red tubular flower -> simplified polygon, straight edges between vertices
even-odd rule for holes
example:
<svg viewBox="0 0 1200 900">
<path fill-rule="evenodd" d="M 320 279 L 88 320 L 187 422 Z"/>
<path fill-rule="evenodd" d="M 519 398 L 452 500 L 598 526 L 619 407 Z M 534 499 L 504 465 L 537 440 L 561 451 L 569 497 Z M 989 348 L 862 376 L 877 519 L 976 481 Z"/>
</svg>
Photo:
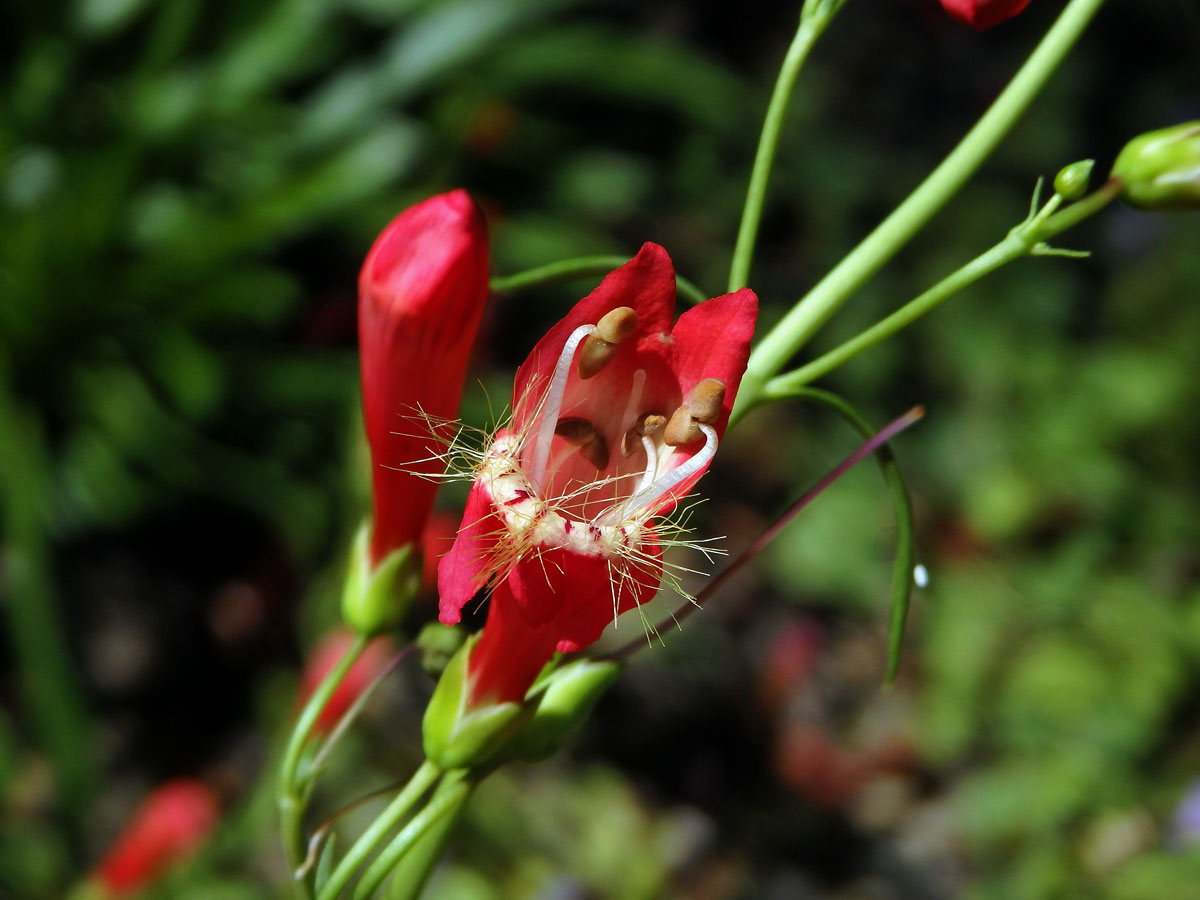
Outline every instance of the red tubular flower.
<svg viewBox="0 0 1200 900">
<path fill-rule="evenodd" d="M 370 559 L 375 566 L 392 551 L 419 542 L 432 507 L 437 484 L 421 475 L 439 475 L 442 468 L 435 455 L 445 442 L 436 437 L 432 423 L 456 417 L 471 348 L 488 292 L 488 248 L 484 220 L 466 191 L 457 190 L 430 198 L 402 212 L 378 237 L 366 259 L 359 278 L 359 329 L 364 418 L 371 454 L 374 515 L 370 543 Z"/>
<path fill-rule="evenodd" d="M 664 249 L 647 243 L 631 261 L 613 272 L 539 341 L 515 377 L 512 425 L 499 433 L 478 467 L 458 538 L 439 566 L 440 620 L 447 625 L 459 621 L 463 606 L 485 585 L 494 588 L 486 626 L 471 655 L 467 674 L 471 703 L 519 700 L 554 652 L 575 652 L 596 640 L 609 620 L 653 597 L 662 577 L 661 550 L 653 519 L 673 509 L 706 470 L 722 438 L 747 359 L 757 312 L 757 296 L 745 289 L 690 308 L 673 324 L 676 275 Z"/>
<path fill-rule="evenodd" d="M 134 894 L 161 876 L 168 867 L 180 861 L 206 839 L 218 821 L 219 804 L 215 794 L 200 781 L 190 778 L 177 778 L 163 784 L 148 795 L 137 808 L 116 842 L 96 869 L 95 879 L 109 897 L 124 897 Z"/>
<path fill-rule="evenodd" d="M 942 6 L 952 17 L 978 30 L 988 29 L 1020 13 L 1031 0 L 940 0 Z"/>
<path fill-rule="evenodd" d="M 327 732 L 334 728 L 344 715 L 363 692 L 387 666 L 392 655 L 386 638 L 378 638 L 370 642 L 339 684 L 314 723 L 314 733 Z M 354 640 L 354 633 L 347 629 L 338 629 L 323 636 L 312 650 L 306 663 L 301 680 L 301 700 L 307 700 L 344 655 Z"/>
</svg>

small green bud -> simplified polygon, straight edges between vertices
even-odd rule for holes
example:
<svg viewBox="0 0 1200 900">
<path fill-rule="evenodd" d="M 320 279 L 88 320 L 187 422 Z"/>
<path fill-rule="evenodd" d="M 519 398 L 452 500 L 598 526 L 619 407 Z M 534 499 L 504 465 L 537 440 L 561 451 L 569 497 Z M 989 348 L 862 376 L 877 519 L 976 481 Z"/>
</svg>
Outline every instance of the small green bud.
<svg viewBox="0 0 1200 900">
<path fill-rule="evenodd" d="M 423 722 L 423 743 L 426 757 L 442 769 L 472 768 L 488 763 L 503 749 L 509 737 L 527 721 L 533 712 L 533 706 L 513 702 L 487 703 L 473 708 L 468 705 L 470 690 L 467 681 L 467 666 L 470 653 L 479 638 L 477 634 L 464 643 L 451 659 L 437 685 L 427 707 Z"/>
<path fill-rule="evenodd" d="M 420 586 L 421 570 L 419 553 L 410 545 L 394 550 L 377 565 L 371 566 L 369 548 L 370 540 L 369 527 L 364 525 L 355 537 L 342 598 L 342 613 L 344 621 L 355 630 L 368 636 L 375 636 L 398 626 Z"/>
<path fill-rule="evenodd" d="M 423 626 L 417 637 L 416 642 L 420 655 L 421 666 L 424 671 L 435 678 L 440 677 L 451 659 L 465 641 L 465 633 L 460 627 L 443 625 L 436 622 L 431 622 Z"/>
<path fill-rule="evenodd" d="M 1095 159 L 1079 160 L 1061 169 L 1054 179 L 1054 191 L 1065 200 L 1072 201 L 1079 199 L 1086 193 L 1095 163 Z"/>
<path fill-rule="evenodd" d="M 1130 141 L 1119 154 L 1111 172 L 1112 176 L 1123 184 L 1123 197 L 1130 205 L 1147 210 L 1180 209 L 1200 209 L 1200 120 L 1144 134 Z"/>
<path fill-rule="evenodd" d="M 513 736 L 505 749 L 506 755 L 524 762 L 540 762 L 549 758 L 557 751 L 568 736 L 581 724 L 606 690 L 615 682 L 621 671 L 620 665 L 612 661 L 581 660 L 556 669 L 542 680 L 543 687 L 532 719 Z"/>
</svg>

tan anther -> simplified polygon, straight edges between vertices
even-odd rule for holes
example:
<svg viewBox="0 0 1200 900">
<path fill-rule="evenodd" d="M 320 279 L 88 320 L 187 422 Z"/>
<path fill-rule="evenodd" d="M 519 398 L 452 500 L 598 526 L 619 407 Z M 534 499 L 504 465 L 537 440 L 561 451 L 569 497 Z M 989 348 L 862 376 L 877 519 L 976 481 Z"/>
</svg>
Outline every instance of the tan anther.
<svg viewBox="0 0 1200 900">
<path fill-rule="evenodd" d="M 577 372 L 580 379 L 586 380 L 599 373 L 615 354 L 618 345 L 605 340 L 597 335 L 591 335 L 584 342 L 578 357 Z"/>
<path fill-rule="evenodd" d="M 579 446 L 592 442 L 599 436 L 592 423 L 581 417 L 565 417 L 558 420 L 555 429 L 555 433 L 574 445 Z"/>
<path fill-rule="evenodd" d="M 580 417 L 565 417 L 556 422 L 555 433 L 573 445 L 578 447 L 581 455 L 598 469 L 606 469 L 609 459 L 609 450 L 604 438 L 589 421 Z"/>
<path fill-rule="evenodd" d="M 675 410 L 666 425 L 663 437 L 664 443 L 670 446 L 684 446 L 695 442 L 704 436 L 693 418 L 687 405 L 683 405 Z"/>
<path fill-rule="evenodd" d="M 601 434 L 597 433 L 594 441 L 580 447 L 580 454 L 598 470 L 603 470 L 608 467 L 610 454 L 607 443 Z"/>
<path fill-rule="evenodd" d="M 599 335 L 604 341 L 615 344 L 619 344 L 635 334 L 638 328 L 639 320 L 636 311 L 629 307 L 618 307 L 604 315 L 597 324 Z"/>
<path fill-rule="evenodd" d="M 661 431 L 666 423 L 666 418 L 661 415 L 650 413 L 643 413 L 635 422 L 633 427 L 622 436 L 621 449 L 623 457 L 629 457 L 642 447 L 641 436 L 652 436 Z"/>
<path fill-rule="evenodd" d="M 648 413 L 643 413 L 635 423 L 634 428 L 638 435 L 653 435 L 660 431 L 666 423 L 666 417 L 658 414 Z"/>
<path fill-rule="evenodd" d="M 698 383 L 691 391 L 688 404 L 693 419 L 698 422 L 708 424 L 715 422 L 720 416 L 725 395 L 725 384 L 718 379 L 708 378 Z"/>
</svg>

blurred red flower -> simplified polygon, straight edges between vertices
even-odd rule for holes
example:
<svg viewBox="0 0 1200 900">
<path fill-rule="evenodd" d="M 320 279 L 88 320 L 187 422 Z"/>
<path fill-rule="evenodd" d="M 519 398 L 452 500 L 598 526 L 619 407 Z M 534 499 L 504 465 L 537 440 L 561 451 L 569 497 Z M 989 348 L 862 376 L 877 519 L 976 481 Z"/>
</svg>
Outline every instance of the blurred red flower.
<svg viewBox="0 0 1200 900">
<path fill-rule="evenodd" d="M 362 693 L 387 666 L 393 655 L 387 638 L 377 638 L 369 643 L 361 656 L 357 659 L 334 691 L 314 724 L 314 733 L 328 732 L 334 727 Z M 307 700 L 347 651 L 354 640 L 354 633 L 348 629 L 338 629 L 323 636 L 312 650 L 306 663 L 301 680 L 301 703 Z"/>
<path fill-rule="evenodd" d="M 135 810 L 115 843 L 96 868 L 95 879 L 110 897 L 130 896 L 153 882 L 172 865 L 182 860 L 208 837 L 218 820 L 219 802 L 214 792 L 200 781 L 190 778 L 176 778 L 163 784 L 150 793 Z"/>
</svg>

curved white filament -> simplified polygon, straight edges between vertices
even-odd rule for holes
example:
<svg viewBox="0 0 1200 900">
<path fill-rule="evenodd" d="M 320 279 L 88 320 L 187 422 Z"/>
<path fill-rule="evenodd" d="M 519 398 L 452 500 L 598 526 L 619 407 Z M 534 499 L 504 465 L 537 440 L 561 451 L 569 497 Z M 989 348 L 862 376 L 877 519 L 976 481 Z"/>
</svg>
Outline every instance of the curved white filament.
<svg viewBox="0 0 1200 900">
<path fill-rule="evenodd" d="M 657 475 L 658 457 L 657 448 L 653 440 L 648 436 L 642 434 L 641 439 L 646 455 L 646 464 L 644 472 L 638 486 L 631 494 L 629 500 L 637 496 L 646 490 L 653 484 L 656 473 Z"/>
<path fill-rule="evenodd" d="M 533 452 L 529 472 L 531 484 L 539 494 L 543 494 L 543 483 L 551 445 L 559 416 L 572 361 L 579 344 L 589 336 L 598 333 L 596 326 L 588 324 L 576 328 L 568 338 L 555 366 L 549 388 L 540 415 L 538 427 L 534 437 Z"/>
<path fill-rule="evenodd" d="M 716 431 L 710 425 L 696 423 L 705 436 L 705 445 L 685 462 L 664 475 L 643 489 L 641 487 L 625 502 L 622 512 L 623 517 L 628 517 L 651 505 L 680 484 L 706 467 L 715 455 L 718 442 Z"/>
</svg>

